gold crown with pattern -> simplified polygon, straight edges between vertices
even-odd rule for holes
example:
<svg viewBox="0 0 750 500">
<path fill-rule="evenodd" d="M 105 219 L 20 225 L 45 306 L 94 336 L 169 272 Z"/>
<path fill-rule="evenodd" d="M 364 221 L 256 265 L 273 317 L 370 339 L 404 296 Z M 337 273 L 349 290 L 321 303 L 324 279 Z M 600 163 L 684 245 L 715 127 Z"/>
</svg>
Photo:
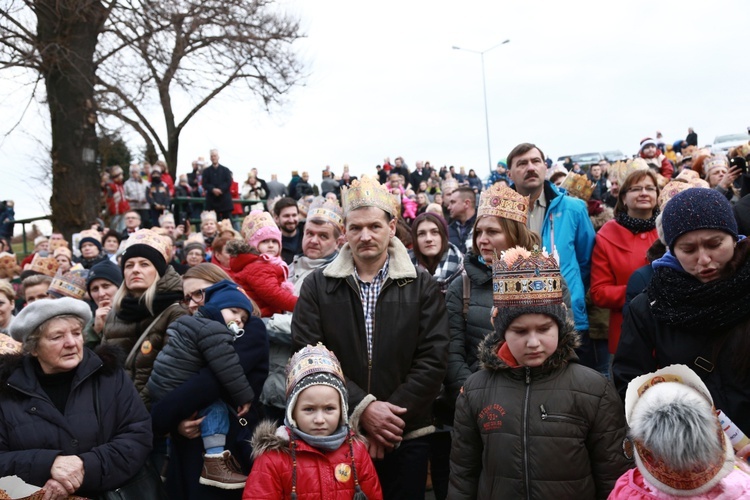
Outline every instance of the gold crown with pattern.
<svg viewBox="0 0 750 500">
<path fill-rule="evenodd" d="M 524 196 L 509 187 L 496 183 L 481 193 L 477 213 L 477 218 L 488 215 L 513 220 L 526 225 L 529 206 L 529 197 Z"/>
<path fill-rule="evenodd" d="M 334 353 L 326 348 L 322 343 L 318 343 L 316 346 L 308 345 L 295 353 L 290 359 L 286 368 L 286 391 L 288 396 L 294 386 L 308 375 L 315 373 L 328 373 L 337 377 L 346 385 L 345 378 L 339 361 Z"/>
<path fill-rule="evenodd" d="M 201 220 L 201 225 L 207 221 L 210 220 L 214 220 L 212 221 L 217 222 L 217 215 L 215 211 L 211 210 L 212 211 L 205 211 L 201 212 L 200 216 Z"/>
<path fill-rule="evenodd" d="M 649 169 L 649 166 L 645 159 L 638 157 L 627 162 L 619 161 L 612 164 L 608 167 L 608 173 L 610 181 L 617 181 L 621 187 L 628 175 L 637 170 L 645 170 Z"/>
<path fill-rule="evenodd" d="M 501 253 L 501 257 L 493 260 L 493 302 L 496 307 L 550 305 L 562 303 L 562 282 L 559 265 L 553 257 L 536 247 L 532 252 L 523 247 L 517 246 Z"/>
<path fill-rule="evenodd" d="M 585 175 L 575 173 L 571 171 L 567 175 L 562 183 L 561 187 L 566 190 L 568 194 L 577 198 L 587 201 L 591 198 L 595 187 L 595 184 L 588 179 Z"/>
<path fill-rule="evenodd" d="M 243 221 L 241 230 L 243 238 L 247 241 L 259 230 L 264 227 L 269 227 L 278 228 L 270 213 L 259 210 L 253 210 Z"/>
<path fill-rule="evenodd" d="M 341 192 L 344 213 L 347 214 L 354 210 L 364 207 L 374 207 L 379 208 L 396 217 L 400 214 L 400 202 L 389 190 L 386 186 L 380 184 L 377 180 L 366 175 L 360 179 L 354 180 L 349 188 L 342 187 Z"/>
<path fill-rule="evenodd" d="M 79 241 L 84 239 L 85 238 L 90 238 L 95 240 L 100 243 L 101 243 L 101 234 L 97 231 L 93 229 L 86 229 L 88 230 L 84 230 L 79 233 L 80 237 Z"/>
<path fill-rule="evenodd" d="M 50 239 L 49 242 L 49 251 L 50 253 L 54 253 L 57 249 L 62 247 L 64 248 L 68 248 L 68 244 L 67 240 L 61 239 Z"/>
<path fill-rule="evenodd" d="M 55 276 L 59 266 L 59 264 L 55 258 L 51 257 L 42 257 L 36 253 L 28 269 L 37 273 L 40 273 L 51 277 Z"/>
<path fill-rule="evenodd" d="M 128 248 L 134 245 L 141 244 L 149 246 L 158 251 L 164 258 L 166 263 L 169 263 L 171 259 L 171 252 L 172 242 L 170 238 L 159 234 L 155 231 L 150 229 L 140 229 L 130 235 L 126 241 L 126 246 L 123 248 L 126 253 Z"/>
<path fill-rule="evenodd" d="M 18 264 L 18 263 L 15 255 L 7 252 L 0 252 L 0 269 L 13 270 Z"/>
<path fill-rule="evenodd" d="M 449 178 L 444 180 L 441 184 L 441 191 L 444 193 L 449 190 L 452 192 L 459 188 L 459 184 L 457 180 L 454 178 Z"/>
<path fill-rule="evenodd" d="M 316 197 L 310 206 L 307 215 L 307 220 L 316 219 L 322 219 L 335 225 L 339 230 L 343 230 L 343 212 L 337 201 L 328 199 L 321 197 Z"/>
</svg>

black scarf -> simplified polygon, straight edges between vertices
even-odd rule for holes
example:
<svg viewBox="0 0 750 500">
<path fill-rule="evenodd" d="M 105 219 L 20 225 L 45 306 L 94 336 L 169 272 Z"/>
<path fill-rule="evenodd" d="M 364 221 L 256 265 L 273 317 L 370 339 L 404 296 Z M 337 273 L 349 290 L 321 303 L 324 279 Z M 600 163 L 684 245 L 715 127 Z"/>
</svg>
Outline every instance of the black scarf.
<svg viewBox="0 0 750 500">
<path fill-rule="evenodd" d="M 634 234 L 638 234 L 654 230 L 656 218 L 659 212 L 658 208 L 654 208 L 652 217 L 648 219 L 642 219 L 631 217 L 625 212 L 620 212 L 615 215 L 615 220 L 621 225 L 630 231 Z"/>
<path fill-rule="evenodd" d="M 120 309 L 117 313 L 117 317 L 128 323 L 140 322 L 147 319 L 156 317 L 168 307 L 173 304 L 180 301 L 183 298 L 181 293 L 177 291 L 172 291 L 168 292 L 156 292 L 153 302 L 153 315 L 147 308 L 144 302 L 132 295 L 128 295 L 123 298 Z"/>
<path fill-rule="evenodd" d="M 692 331 L 720 331 L 734 326 L 750 315 L 750 309 L 747 304 L 750 287 L 750 259 L 744 258 L 735 271 L 729 273 L 727 277 L 704 283 L 685 272 L 669 267 L 656 268 L 647 292 L 651 304 L 651 310 L 656 318 L 671 326 Z"/>
</svg>

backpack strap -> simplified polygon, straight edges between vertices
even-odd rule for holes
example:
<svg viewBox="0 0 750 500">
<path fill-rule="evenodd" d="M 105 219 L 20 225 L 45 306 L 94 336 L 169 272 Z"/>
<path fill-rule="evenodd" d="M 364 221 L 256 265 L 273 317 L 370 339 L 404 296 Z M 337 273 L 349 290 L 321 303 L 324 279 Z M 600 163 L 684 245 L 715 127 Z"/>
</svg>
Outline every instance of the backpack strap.
<svg viewBox="0 0 750 500">
<path fill-rule="evenodd" d="M 469 306 L 470 302 L 471 287 L 471 283 L 469 278 L 465 269 L 461 273 L 462 278 L 463 290 L 463 311 L 462 311 L 465 322 L 468 317 Z"/>
</svg>

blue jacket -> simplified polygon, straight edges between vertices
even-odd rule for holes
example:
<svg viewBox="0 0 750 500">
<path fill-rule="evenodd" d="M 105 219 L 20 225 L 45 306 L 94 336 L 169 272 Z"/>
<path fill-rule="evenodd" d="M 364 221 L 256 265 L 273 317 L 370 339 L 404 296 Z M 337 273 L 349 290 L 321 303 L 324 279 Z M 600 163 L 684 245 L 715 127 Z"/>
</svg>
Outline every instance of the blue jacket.
<svg viewBox="0 0 750 500">
<path fill-rule="evenodd" d="M 580 331 L 588 330 L 589 326 L 585 300 L 586 291 L 589 287 L 592 253 L 595 240 L 595 232 L 589 217 L 586 203 L 558 189 L 548 181 L 544 181 L 544 192 L 548 204 L 542 231 L 543 245 L 549 253 L 557 252 L 561 267 L 561 272 L 567 283 L 570 292 L 576 329 Z M 549 223 L 553 218 L 553 224 Z"/>
</svg>

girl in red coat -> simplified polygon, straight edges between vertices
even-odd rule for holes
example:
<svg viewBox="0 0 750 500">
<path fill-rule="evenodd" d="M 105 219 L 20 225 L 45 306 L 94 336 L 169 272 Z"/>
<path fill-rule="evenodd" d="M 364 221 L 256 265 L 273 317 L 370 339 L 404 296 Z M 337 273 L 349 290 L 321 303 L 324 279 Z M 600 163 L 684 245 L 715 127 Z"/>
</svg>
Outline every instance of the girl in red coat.
<svg viewBox="0 0 750 500">
<path fill-rule="evenodd" d="M 248 294 L 259 306 L 262 317 L 269 317 L 274 314 L 293 311 L 298 298 L 293 294 L 293 286 L 288 280 L 288 266 L 279 256 L 281 251 L 281 233 L 269 213 L 257 210 L 250 213 L 243 221 L 242 235 L 246 242 L 234 241 L 229 242 L 226 247 L 231 256 L 230 265 L 230 274 L 236 283 L 240 284 Z"/>
<path fill-rule="evenodd" d="M 622 308 L 625 302 L 627 283 L 632 273 L 638 268 L 647 264 L 646 252 L 658 236 L 655 226 L 655 219 L 658 214 L 657 203 L 659 191 L 656 175 L 651 170 L 637 170 L 629 174 L 621 186 L 615 211 L 615 219 L 608 222 L 598 231 L 592 258 L 591 283 L 590 292 L 592 301 L 596 306 L 610 309 L 609 336 L 609 352 L 613 354 L 616 350 L 619 340 L 622 321 Z"/>
<path fill-rule="evenodd" d="M 279 427 L 269 422 L 263 422 L 257 427 L 252 440 L 254 464 L 244 490 L 243 500 L 286 499 L 335 499 L 374 500 L 383 498 L 378 477 L 365 445 L 353 433 L 347 423 L 348 395 L 344 376 L 336 356 L 319 343 L 316 347 L 308 345 L 292 356 L 287 367 L 287 402 L 284 426 Z"/>
</svg>

